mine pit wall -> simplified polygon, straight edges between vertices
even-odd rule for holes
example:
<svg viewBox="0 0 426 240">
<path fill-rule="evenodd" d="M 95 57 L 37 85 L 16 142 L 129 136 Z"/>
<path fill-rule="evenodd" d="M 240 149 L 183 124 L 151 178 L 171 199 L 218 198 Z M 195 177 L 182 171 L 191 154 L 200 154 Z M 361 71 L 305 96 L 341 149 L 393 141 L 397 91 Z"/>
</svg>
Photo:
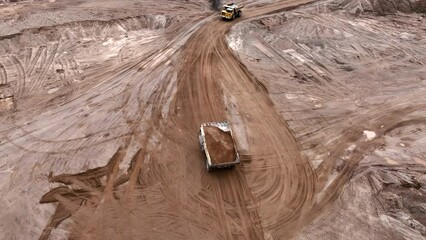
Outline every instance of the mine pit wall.
<svg viewBox="0 0 426 240">
<path fill-rule="evenodd" d="M 5 4 L 9 3 L 13 3 L 26 2 L 30 2 L 30 0 L 3 0 L 3 3 L 7 3 Z"/>
<path fill-rule="evenodd" d="M 399 12 L 406 13 L 426 13 L 426 0 L 379 0 L 375 1 L 371 0 L 362 1 L 352 0 L 336 0 L 331 3 L 329 7 L 333 10 L 343 9 L 349 12 L 357 14 L 357 15 L 366 12 L 379 15 L 384 15 L 395 14 Z"/>
</svg>

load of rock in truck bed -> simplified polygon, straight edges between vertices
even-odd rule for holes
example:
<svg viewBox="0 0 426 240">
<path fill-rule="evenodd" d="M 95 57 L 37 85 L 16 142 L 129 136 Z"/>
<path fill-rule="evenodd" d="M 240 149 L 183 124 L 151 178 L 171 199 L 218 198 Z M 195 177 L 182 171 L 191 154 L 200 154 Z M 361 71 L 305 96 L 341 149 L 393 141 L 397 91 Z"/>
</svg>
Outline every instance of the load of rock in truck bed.
<svg viewBox="0 0 426 240">
<path fill-rule="evenodd" d="M 217 127 L 211 126 L 204 127 L 205 139 L 206 146 L 212 162 L 214 164 L 218 164 L 230 162 L 234 162 L 236 159 L 236 152 L 234 148 L 234 144 L 231 133 L 223 131 Z"/>
</svg>

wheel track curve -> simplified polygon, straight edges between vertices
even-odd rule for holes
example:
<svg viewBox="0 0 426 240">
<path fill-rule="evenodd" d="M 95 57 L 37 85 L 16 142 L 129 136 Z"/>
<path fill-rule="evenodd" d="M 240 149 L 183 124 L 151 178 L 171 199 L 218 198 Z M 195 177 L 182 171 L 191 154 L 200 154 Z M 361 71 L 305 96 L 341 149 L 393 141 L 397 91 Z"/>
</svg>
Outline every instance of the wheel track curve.
<svg viewBox="0 0 426 240">
<path fill-rule="evenodd" d="M 132 160 L 128 179 L 129 183 L 124 190 L 115 192 L 119 204 L 112 207 L 122 207 L 125 212 L 129 209 L 144 209 L 144 223 L 156 224 L 156 228 L 167 229 L 171 226 L 187 225 L 175 233 L 183 238 L 224 239 L 260 239 L 272 236 L 276 239 L 291 238 L 305 223 L 304 213 L 310 209 L 315 189 L 315 174 L 310 164 L 300 153 L 300 147 L 286 123 L 275 109 L 268 95 L 267 88 L 252 75 L 244 65 L 234 55 L 228 47 L 224 38 L 233 24 L 220 21 L 217 17 L 209 17 L 204 25 L 200 25 L 184 44 L 182 50 L 182 60 L 177 67 L 176 93 L 173 98 L 167 116 L 161 116 L 161 108 L 168 101 L 165 97 L 167 82 L 162 86 L 152 86 L 159 91 L 142 99 L 140 85 L 134 85 L 128 88 L 136 88 L 136 108 L 142 113 L 151 112 L 151 118 L 147 131 L 142 136 L 135 133 L 143 149 Z M 199 125 L 204 122 L 226 120 L 230 114 L 226 111 L 224 98 L 226 94 L 232 94 L 235 106 L 242 116 L 249 116 L 250 121 L 245 121 L 249 147 L 247 155 L 269 157 L 253 158 L 251 162 L 232 171 L 208 174 L 205 169 L 203 156 L 198 149 L 197 136 Z M 248 8 L 243 20 L 288 9 L 310 1 L 283 1 L 256 8 Z M 132 64 L 124 64 L 119 68 L 120 72 L 137 72 L 138 68 L 142 67 L 140 61 Z M 169 51 L 175 51 L 172 45 L 158 53 L 161 63 L 165 64 L 170 58 Z M 97 213 L 104 211 L 100 216 L 115 216 L 120 209 L 112 209 L 105 204 Z M 104 226 L 92 221 L 85 226 L 90 232 L 99 232 Z M 111 184 L 120 180 L 116 173 L 116 164 L 112 176 L 115 181 L 109 181 L 107 195 L 114 191 Z M 153 62 L 146 67 L 158 69 L 157 58 L 153 58 Z M 124 193 L 127 206 L 121 205 L 119 195 Z M 149 200 L 143 201 L 136 201 L 141 195 Z M 263 180 L 264 184 L 258 184 L 259 179 Z M 126 104 L 130 98 L 124 97 Z M 170 74 L 166 79 L 170 80 Z M 172 212 L 169 206 L 173 206 Z"/>
</svg>

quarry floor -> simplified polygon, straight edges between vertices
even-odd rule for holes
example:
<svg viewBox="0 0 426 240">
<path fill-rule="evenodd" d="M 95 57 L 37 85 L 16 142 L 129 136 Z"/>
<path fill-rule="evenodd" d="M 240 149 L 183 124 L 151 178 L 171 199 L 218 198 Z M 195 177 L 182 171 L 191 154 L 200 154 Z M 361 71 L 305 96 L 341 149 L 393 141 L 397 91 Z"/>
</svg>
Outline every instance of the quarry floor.
<svg viewBox="0 0 426 240">
<path fill-rule="evenodd" d="M 0 114 L 0 239 L 7 239 L 225 239 L 425 239 L 426 230 L 426 18 L 413 8 L 403 13 L 359 5 L 354 1 L 324 1 L 296 0 L 274 1 L 246 1 L 242 17 L 233 21 L 222 21 L 207 1 L 111 1 L 31 1 L 0 5 Z M 204 156 L 199 147 L 198 132 L 202 122 L 230 121 L 242 163 L 232 170 L 207 172 Z"/>
</svg>

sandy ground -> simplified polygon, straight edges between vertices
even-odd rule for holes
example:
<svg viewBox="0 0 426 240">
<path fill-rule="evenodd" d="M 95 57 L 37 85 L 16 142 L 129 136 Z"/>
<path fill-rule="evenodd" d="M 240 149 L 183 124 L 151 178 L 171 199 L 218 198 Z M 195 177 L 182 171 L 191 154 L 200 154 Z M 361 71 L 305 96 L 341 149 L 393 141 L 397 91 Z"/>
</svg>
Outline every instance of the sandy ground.
<svg viewBox="0 0 426 240">
<path fill-rule="evenodd" d="M 246 2 L 242 18 L 233 22 L 222 22 L 207 1 L 64 1 L 29 1 L 0 5 L 0 80 L 2 101 L 0 133 L 0 202 L 3 207 L 0 213 L 0 238 L 5 239 L 233 239 L 423 239 L 426 235 L 426 157 L 426 66 L 426 20 L 422 14 L 422 1 L 389 5 L 383 1 L 319 1 L 299 0 Z M 242 163 L 232 171 L 207 172 L 198 141 L 198 132 L 201 122 L 231 121 Z"/>
<path fill-rule="evenodd" d="M 274 104 L 293 131 L 305 154 L 310 160 L 317 174 L 315 208 L 320 216 L 297 236 L 302 239 L 423 239 L 425 235 L 425 190 L 424 186 L 425 160 L 424 143 L 425 110 L 426 50 L 424 37 L 426 26 L 422 14 L 380 16 L 365 13 L 360 16 L 351 8 L 353 2 L 334 2 L 312 4 L 293 11 L 255 20 L 237 25 L 227 39 L 231 48 L 238 53 L 243 62 L 249 69 L 257 74 L 258 80 L 264 84 Z M 343 10 L 335 10 L 338 5 Z"/>
</svg>

